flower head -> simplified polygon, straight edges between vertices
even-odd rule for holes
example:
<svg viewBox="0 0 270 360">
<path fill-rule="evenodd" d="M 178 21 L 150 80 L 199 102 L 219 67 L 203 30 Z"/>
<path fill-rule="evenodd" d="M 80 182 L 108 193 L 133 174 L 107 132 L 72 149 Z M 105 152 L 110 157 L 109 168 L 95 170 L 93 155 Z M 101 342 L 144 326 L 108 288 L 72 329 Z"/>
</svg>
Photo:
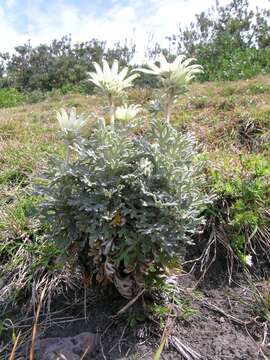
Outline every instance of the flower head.
<svg viewBox="0 0 270 360">
<path fill-rule="evenodd" d="M 76 112 L 76 108 L 72 107 L 69 113 L 64 109 L 63 108 L 58 112 L 57 113 L 57 119 L 59 123 L 62 132 L 66 134 L 74 134 L 72 135 L 79 133 L 80 129 L 84 125 L 86 120 L 82 117 L 77 115 Z"/>
<path fill-rule="evenodd" d="M 242 258 L 242 262 L 246 265 L 250 267 L 253 265 L 252 258 L 252 256 L 250 255 L 243 255 Z"/>
<path fill-rule="evenodd" d="M 141 109 L 140 105 L 133 105 L 127 106 L 126 104 L 123 106 L 117 107 L 115 113 L 115 118 L 118 120 L 125 122 L 129 122 L 135 118 L 137 114 L 141 111 Z"/>
<path fill-rule="evenodd" d="M 184 55 L 177 56 L 173 62 L 168 62 L 163 54 L 161 54 L 159 60 L 160 66 L 157 66 L 154 62 L 148 63 L 149 69 L 142 68 L 136 70 L 146 73 L 154 75 L 160 78 L 163 83 L 168 86 L 173 86 L 177 88 L 185 88 L 188 83 L 194 78 L 196 74 L 204 72 L 201 65 L 197 64 L 190 64 L 197 59 L 192 58 L 188 58 Z"/>
<path fill-rule="evenodd" d="M 100 88 L 104 93 L 117 96 L 121 95 L 122 91 L 127 88 L 133 86 L 133 80 L 139 76 L 138 74 L 133 74 L 128 76 L 128 71 L 129 71 L 128 67 L 124 67 L 119 73 L 119 64 L 117 60 L 114 60 L 113 64 L 111 68 L 106 60 L 102 60 L 103 68 L 98 64 L 94 62 L 93 64 L 95 68 L 96 72 L 92 72 L 88 75 L 90 75 L 90 81 Z"/>
<path fill-rule="evenodd" d="M 195 77 L 196 74 L 203 72 L 201 65 L 195 64 L 190 64 L 196 59 L 192 58 L 186 58 L 185 55 L 181 55 L 177 56 L 173 62 L 168 62 L 163 54 L 161 54 L 159 60 L 159 67 L 153 62 L 148 64 L 149 69 L 142 68 L 136 70 L 145 73 L 151 74 L 157 77 L 160 81 L 162 85 L 163 91 L 161 98 L 163 101 L 163 106 L 165 117 L 166 122 L 170 123 L 171 112 L 172 106 L 177 97 L 187 91 L 187 86 L 191 80 Z"/>
<path fill-rule="evenodd" d="M 145 158 L 141 158 L 139 164 L 139 166 L 141 170 L 145 176 L 150 177 L 152 173 L 154 167 L 151 161 L 148 160 L 150 159 Z"/>
</svg>

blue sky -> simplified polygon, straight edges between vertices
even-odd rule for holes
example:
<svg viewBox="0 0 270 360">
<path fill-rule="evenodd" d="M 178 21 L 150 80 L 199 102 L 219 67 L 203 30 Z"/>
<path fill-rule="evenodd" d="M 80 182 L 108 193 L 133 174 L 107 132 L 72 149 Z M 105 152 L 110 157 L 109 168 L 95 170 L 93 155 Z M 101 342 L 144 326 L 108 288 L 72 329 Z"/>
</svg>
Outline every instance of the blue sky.
<svg viewBox="0 0 270 360">
<path fill-rule="evenodd" d="M 34 45 L 50 41 L 55 38 L 59 38 L 64 35 L 71 34 L 74 41 L 82 41 L 89 40 L 94 37 L 105 40 L 110 44 L 117 40 L 124 41 L 125 38 L 134 38 L 138 49 L 138 57 L 142 57 L 150 35 L 154 37 L 153 42 L 156 40 L 165 44 L 165 36 L 175 33 L 179 23 L 185 24 L 191 21 L 195 13 L 205 10 L 215 3 L 216 0 L 104 0 L 0 0 L 0 51 L 11 51 L 16 45 L 25 43 L 29 38 Z M 269 7 L 269 0 L 250 0 L 252 6 Z M 219 0 L 223 5 L 230 0 Z"/>
</svg>

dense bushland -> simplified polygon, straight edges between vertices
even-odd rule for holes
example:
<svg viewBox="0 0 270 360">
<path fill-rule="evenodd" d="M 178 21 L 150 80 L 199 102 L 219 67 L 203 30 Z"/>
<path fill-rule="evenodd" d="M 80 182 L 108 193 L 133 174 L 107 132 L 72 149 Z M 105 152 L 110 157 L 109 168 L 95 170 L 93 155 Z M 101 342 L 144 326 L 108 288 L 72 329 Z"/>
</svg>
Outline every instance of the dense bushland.
<svg viewBox="0 0 270 360">
<path fill-rule="evenodd" d="M 59 89 L 64 93 L 71 90 L 87 92 L 92 88 L 86 81 L 88 72 L 93 70 L 93 61 L 99 62 L 103 57 L 110 61 L 116 57 L 122 65 L 126 65 L 131 59 L 135 49 L 132 43 L 123 45 L 116 43 L 113 49 L 106 47 L 106 42 L 95 39 L 85 42 L 73 44 L 70 37 L 65 36 L 61 39 L 52 41 L 50 45 L 44 44 L 34 47 L 29 43 L 15 47 L 15 52 L 11 54 L 5 53 L 0 54 L 2 60 L 0 68 L 0 87 L 9 87 L 27 91 L 39 90 L 43 92 L 49 91 L 53 89 Z"/>
<path fill-rule="evenodd" d="M 250 9 L 248 0 L 234 0 L 225 6 L 220 6 L 217 1 L 216 6 L 200 14 L 196 15 L 196 19 L 186 27 L 179 27 L 179 32 L 169 37 L 169 41 L 173 49 L 174 46 L 176 53 L 184 53 L 201 60 L 199 61 L 204 68 L 204 74 L 200 75 L 202 80 L 227 80 L 244 79 L 252 77 L 260 73 L 269 73 L 270 69 L 270 31 L 270 10 L 257 8 L 256 12 Z"/>
</svg>

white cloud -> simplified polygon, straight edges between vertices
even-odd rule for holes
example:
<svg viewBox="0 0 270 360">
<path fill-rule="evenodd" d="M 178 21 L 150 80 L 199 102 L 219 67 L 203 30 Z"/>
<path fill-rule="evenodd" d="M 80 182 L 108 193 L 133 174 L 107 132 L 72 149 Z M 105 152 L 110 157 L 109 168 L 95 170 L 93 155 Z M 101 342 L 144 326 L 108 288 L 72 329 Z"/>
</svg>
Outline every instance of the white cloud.
<svg viewBox="0 0 270 360">
<path fill-rule="evenodd" d="M 5 51 L 9 51 L 16 45 L 22 42 L 23 38 L 21 34 L 17 32 L 11 24 L 8 18 L 6 16 L 4 7 L 0 7 L 0 32 L 1 36 L 0 41 L 0 50 L 1 52 Z"/>
<path fill-rule="evenodd" d="M 9 9 L 13 7 L 16 3 L 16 0 L 6 0 L 5 3 L 5 7 Z"/>
<path fill-rule="evenodd" d="M 34 45 L 50 41 L 61 36 L 71 34 L 74 41 L 82 41 L 89 40 L 94 37 L 106 41 L 110 46 L 114 41 L 129 38 L 134 38 L 138 51 L 137 59 L 142 57 L 151 32 L 154 37 L 151 42 L 159 41 L 164 46 L 166 42 L 165 37 L 176 32 L 179 23 L 186 24 L 192 20 L 195 14 L 205 10 L 215 3 L 215 0 L 207 0 L 203 1 L 193 0 L 129 0 L 124 3 L 120 0 L 111 0 L 111 7 L 98 13 L 90 5 L 88 10 L 79 8 L 79 1 L 76 6 L 61 0 L 48 1 L 32 0 L 21 2 L 16 14 L 15 7 L 19 0 L 6 0 L 0 10 L 0 51 L 11 51 L 16 45 L 21 44 L 30 39 Z M 252 7 L 269 7 L 269 0 L 251 0 Z M 16 24 L 16 16 L 24 21 L 20 31 Z M 97 0 L 95 4 L 100 4 L 100 8 L 104 7 L 104 2 Z M 230 0 L 221 0 L 222 5 Z M 22 14 L 22 4 L 26 4 Z"/>
</svg>

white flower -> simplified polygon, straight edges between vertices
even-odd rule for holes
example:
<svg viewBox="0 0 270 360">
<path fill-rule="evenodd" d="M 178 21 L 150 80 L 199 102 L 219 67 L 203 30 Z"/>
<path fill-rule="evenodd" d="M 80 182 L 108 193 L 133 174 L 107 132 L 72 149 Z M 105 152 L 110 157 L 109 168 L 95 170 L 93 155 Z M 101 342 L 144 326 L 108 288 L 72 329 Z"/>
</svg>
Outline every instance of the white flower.
<svg viewBox="0 0 270 360">
<path fill-rule="evenodd" d="M 166 82 L 166 85 L 172 85 L 178 87 L 184 87 L 194 78 L 196 74 L 204 72 L 201 65 L 195 64 L 190 64 L 197 59 L 192 58 L 188 58 L 184 55 L 180 55 L 176 57 L 176 58 L 172 63 L 168 62 L 163 54 L 161 54 L 159 60 L 160 66 L 157 66 L 153 61 L 147 64 L 150 69 L 141 68 L 136 70 L 139 71 L 157 76 L 162 80 Z"/>
<path fill-rule="evenodd" d="M 100 88 L 104 93 L 114 95 L 121 95 L 122 91 L 127 88 L 133 86 L 133 80 L 139 76 L 138 74 L 134 74 L 127 76 L 129 71 L 128 67 L 124 67 L 119 73 L 119 64 L 117 60 L 114 60 L 112 67 L 110 68 L 108 63 L 106 60 L 102 60 L 103 68 L 98 64 L 94 62 L 93 64 L 95 68 L 96 72 L 89 73 L 90 77 L 90 81 Z"/>
<path fill-rule="evenodd" d="M 118 120 L 125 122 L 129 122 L 135 118 L 137 114 L 141 111 L 141 106 L 139 105 L 133 105 L 127 106 L 126 104 L 123 106 L 117 107 L 115 113 L 115 118 Z"/>
<path fill-rule="evenodd" d="M 252 256 L 250 255 L 243 255 L 242 260 L 244 264 L 250 267 L 253 265 L 252 258 Z"/>
<path fill-rule="evenodd" d="M 169 123 L 170 122 L 172 106 L 177 97 L 185 92 L 186 92 L 188 83 L 194 78 L 196 74 L 203 72 L 201 65 L 195 64 L 190 64 L 196 59 L 192 58 L 186 58 L 185 55 L 181 55 L 177 56 L 173 62 L 168 62 L 163 54 L 161 54 L 159 60 L 160 65 L 158 66 L 153 62 L 149 63 L 148 66 L 150 69 L 141 68 L 136 70 L 139 71 L 157 76 L 161 83 L 163 88 L 163 107 L 165 115 L 165 121 Z"/>
<path fill-rule="evenodd" d="M 139 164 L 140 168 L 145 176 L 150 177 L 152 173 L 154 167 L 150 160 L 146 158 L 141 158 Z"/>
<path fill-rule="evenodd" d="M 76 112 L 76 108 L 72 107 L 69 113 L 64 109 L 63 108 L 58 112 L 57 113 L 57 119 L 59 123 L 60 127 L 63 132 L 67 134 L 70 133 L 78 133 L 83 125 L 84 125 L 86 120 L 82 117 L 81 116 L 77 116 Z"/>
</svg>

